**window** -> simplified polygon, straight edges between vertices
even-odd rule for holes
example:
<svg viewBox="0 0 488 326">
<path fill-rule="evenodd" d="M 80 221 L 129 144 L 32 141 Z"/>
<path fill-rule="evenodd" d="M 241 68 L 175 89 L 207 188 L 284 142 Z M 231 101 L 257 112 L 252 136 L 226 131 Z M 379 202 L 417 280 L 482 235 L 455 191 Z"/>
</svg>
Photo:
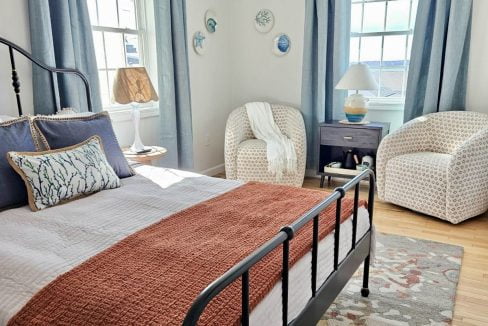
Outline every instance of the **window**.
<svg viewBox="0 0 488 326">
<path fill-rule="evenodd" d="M 144 45 L 145 32 L 143 28 L 143 21 L 141 13 L 145 12 L 141 7 L 143 1 L 139 0 L 88 0 L 88 6 L 92 27 L 96 57 L 99 74 L 102 102 L 104 108 L 112 108 L 120 105 L 112 102 L 112 88 L 115 75 L 117 68 L 144 65 L 145 58 L 143 45 Z"/>
<path fill-rule="evenodd" d="M 418 2 L 418 0 L 352 0 L 350 52 L 350 64 L 361 62 L 368 65 L 373 73 L 379 85 L 379 89 L 375 91 L 361 91 L 365 96 L 379 100 L 391 100 L 404 101 L 409 62 L 413 30 Z"/>
</svg>

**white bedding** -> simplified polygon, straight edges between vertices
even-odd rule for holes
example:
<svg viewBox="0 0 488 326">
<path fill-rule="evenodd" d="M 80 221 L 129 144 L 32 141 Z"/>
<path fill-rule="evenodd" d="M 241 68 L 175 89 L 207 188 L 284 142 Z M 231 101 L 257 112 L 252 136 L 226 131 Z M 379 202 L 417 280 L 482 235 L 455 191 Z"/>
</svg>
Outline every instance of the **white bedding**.
<svg viewBox="0 0 488 326">
<path fill-rule="evenodd" d="M 6 324 L 10 318 L 22 308 L 33 295 L 57 277 L 129 235 L 179 211 L 238 187 L 242 183 L 235 181 L 212 178 L 182 171 L 144 166 L 136 168 L 138 175 L 122 180 L 122 188 L 100 192 L 92 196 L 34 213 L 26 207 L 0 212 L 0 325 Z M 289 313 L 290 321 L 303 307 L 311 296 L 310 275 L 311 254 L 306 254 L 290 271 L 290 290 Z M 270 293 L 252 312 L 250 317 L 252 325 L 281 325 L 281 285 L 277 284 Z M 319 243 L 318 273 L 320 282 L 324 281 L 332 270 L 334 241 L 332 233 Z M 341 234 L 340 253 L 343 258 L 351 246 L 352 223 L 350 219 L 343 223 Z M 359 211 L 358 228 L 358 239 L 367 231 L 369 224 L 368 213 L 364 208 Z"/>
</svg>

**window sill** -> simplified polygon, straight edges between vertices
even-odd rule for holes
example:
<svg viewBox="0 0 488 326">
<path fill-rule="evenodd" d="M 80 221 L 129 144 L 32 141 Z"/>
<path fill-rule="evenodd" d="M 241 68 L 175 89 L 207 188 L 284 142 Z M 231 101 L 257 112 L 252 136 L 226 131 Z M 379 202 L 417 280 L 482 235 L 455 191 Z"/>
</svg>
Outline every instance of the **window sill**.
<svg viewBox="0 0 488 326">
<path fill-rule="evenodd" d="M 368 107 L 369 110 L 378 111 L 403 111 L 404 109 L 404 101 L 402 100 L 385 100 L 381 99 L 381 100 L 370 99 Z"/>
<path fill-rule="evenodd" d="M 110 117 L 112 121 L 116 122 L 131 121 L 132 119 L 132 109 L 128 108 L 120 109 L 115 109 L 104 109 L 109 112 Z M 156 117 L 159 117 L 160 115 L 158 106 L 152 106 L 148 107 L 139 108 L 141 115 L 141 119 Z"/>
</svg>

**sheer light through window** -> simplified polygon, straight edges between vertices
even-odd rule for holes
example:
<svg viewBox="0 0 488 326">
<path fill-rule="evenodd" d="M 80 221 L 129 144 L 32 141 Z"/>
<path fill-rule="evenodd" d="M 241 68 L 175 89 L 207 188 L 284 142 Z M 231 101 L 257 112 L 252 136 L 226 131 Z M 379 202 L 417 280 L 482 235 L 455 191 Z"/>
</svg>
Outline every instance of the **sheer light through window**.
<svg viewBox="0 0 488 326">
<path fill-rule="evenodd" d="M 379 100 L 384 99 L 404 100 L 411 48 L 411 44 L 418 0 L 352 0 L 352 5 L 350 51 L 350 63 L 365 63 L 370 67 L 379 85 L 379 89 L 375 91 L 361 91 L 365 96 Z"/>
<path fill-rule="evenodd" d="M 97 62 L 100 82 L 102 102 L 104 109 L 116 105 L 111 98 L 113 82 L 115 74 L 117 68 L 135 66 L 141 66 L 144 64 L 143 47 L 143 32 L 142 25 L 138 18 L 137 5 L 137 0 L 88 0 L 88 5 L 92 28 Z"/>
</svg>

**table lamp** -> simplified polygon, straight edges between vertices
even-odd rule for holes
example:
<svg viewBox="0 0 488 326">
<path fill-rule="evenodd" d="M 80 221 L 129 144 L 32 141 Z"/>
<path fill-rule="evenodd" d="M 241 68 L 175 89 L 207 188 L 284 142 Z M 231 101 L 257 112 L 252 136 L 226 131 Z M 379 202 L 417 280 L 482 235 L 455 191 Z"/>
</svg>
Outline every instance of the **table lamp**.
<svg viewBox="0 0 488 326">
<path fill-rule="evenodd" d="M 146 103 L 159 100 L 158 96 L 144 67 L 131 67 L 127 68 L 119 68 L 116 73 L 113 88 L 113 97 L 114 101 L 120 104 L 132 104 L 132 117 L 134 124 L 134 142 L 130 149 L 132 152 L 139 153 L 145 153 L 150 151 L 151 149 L 144 146 L 141 140 L 139 131 L 140 113 L 138 104 L 142 103 Z"/>
<path fill-rule="evenodd" d="M 378 90 L 378 85 L 374 77 L 369 68 L 366 64 L 359 63 L 351 65 L 347 71 L 338 83 L 335 88 L 343 90 L 356 90 L 356 94 L 352 94 L 347 97 L 344 104 L 344 110 L 347 120 L 343 123 L 356 123 L 360 124 L 365 123 L 364 118 L 368 111 L 368 99 L 361 94 L 358 93 L 359 90 Z"/>
</svg>

